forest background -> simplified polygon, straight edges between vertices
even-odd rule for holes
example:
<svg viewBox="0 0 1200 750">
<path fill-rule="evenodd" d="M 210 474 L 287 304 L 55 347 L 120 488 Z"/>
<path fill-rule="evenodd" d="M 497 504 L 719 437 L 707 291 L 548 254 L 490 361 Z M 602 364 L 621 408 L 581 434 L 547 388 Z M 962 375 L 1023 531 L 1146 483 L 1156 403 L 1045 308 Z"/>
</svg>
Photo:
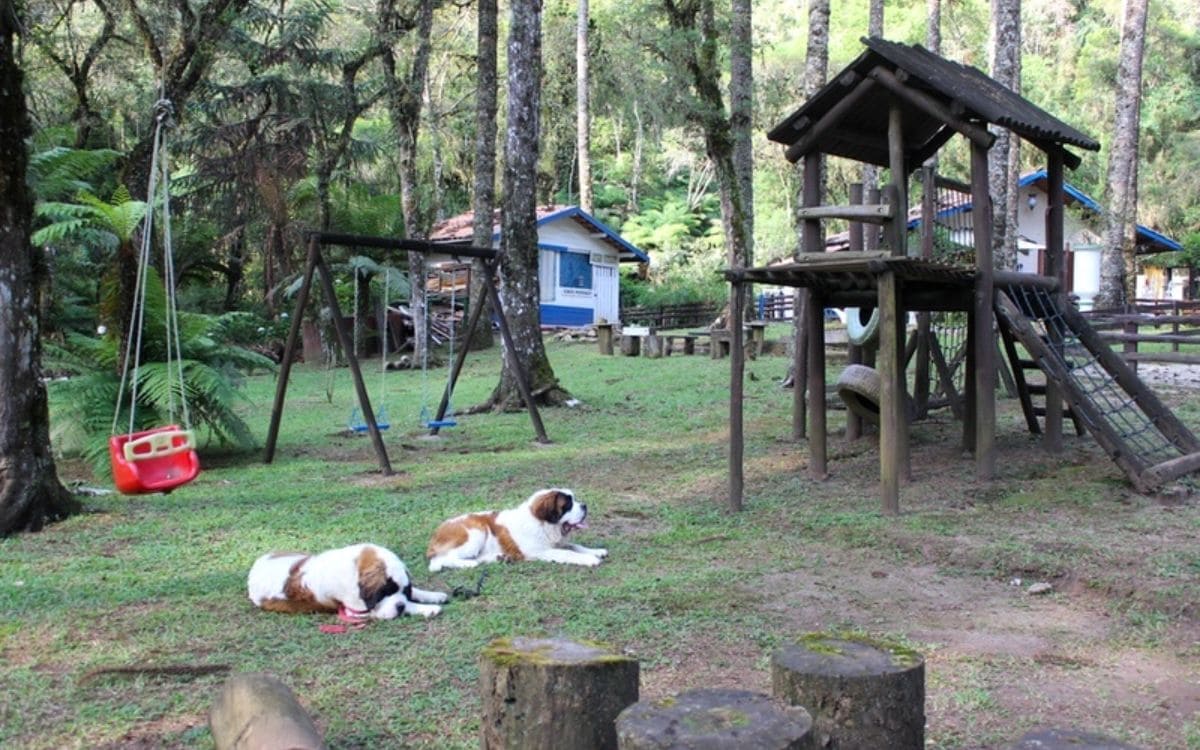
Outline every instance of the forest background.
<svg viewBox="0 0 1200 750">
<path fill-rule="evenodd" d="M 326 221 L 337 231 L 421 237 L 440 219 L 470 210 L 475 162 L 476 18 L 474 4 L 442 3 L 434 12 L 415 158 L 413 227 L 403 227 L 399 176 L 404 155 L 390 121 L 384 66 L 373 61 L 346 75 L 378 30 L 378 4 L 368 1 L 177 3 L 141 8 L 136 0 L 34 0 L 26 5 L 28 33 L 20 50 L 35 128 L 34 159 L 69 148 L 108 149 L 116 166 L 150 133 L 163 57 L 193 42 L 207 58 L 169 136 L 178 203 L 174 227 L 183 309 L 219 313 L 240 308 L 274 318 L 303 256 L 302 232 Z M 626 302 L 671 302 L 724 296 L 724 284 L 713 271 L 727 264 L 716 184 L 678 61 L 669 56 L 671 31 L 659 4 L 592 0 L 588 25 L 593 213 L 651 254 L 650 285 L 625 285 Z M 1138 221 L 1185 243 L 1184 265 L 1200 255 L 1200 6 L 1186 0 L 1150 3 L 1144 54 L 1138 182 Z M 1027 0 L 1021 4 L 1021 94 L 1104 144 L 1066 179 L 1092 196 L 1104 198 L 1106 157 L 1112 129 L 1122 7 L 1119 1 Z M 753 4 L 754 260 L 759 263 L 793 254 L 796 243 L 791 210 L 800 177 L 764 133 L 801 103 L 808 14 L 802 5 L 770 1 Z M 541 139 L 537 203 L 579 203 L 576 115 L 577 3 L 549 0 L 543 6 Z M 73 249 L 59 241 L 47 330 L 93 326 L 82 304 L 98 298 L 104 249 Z M 943 56 L 988 71 L 989 4 L 978 0 L 958 0 L 941 5 Z M 869 13 L 866 3 L 833 3 L 830 16 L 829 71 L 836 72 L 861 52 Z M 925 0 L 886 3 L 885 38 L 911 43 L 926 41 Z M 179 8 L 194 17 L 220 4 L 231 33 L 194 42 L 177 33 Z M 122 202 L 119 180 L 129 172 L 115 167 L 86 175 L 88 191 L 108 204 Z M 396 62 L 403 71 L 417 52 L 402 2 L 396 12 Z M 941 173 L 965 179 L 967 154 L 953 142 L 942 154 Z M 844 194 L 858 167 L 833 161 L 828 176 L 831 195 Z M 79 200 L 44 179 L 41 200 Z M 500 7 L 500 81 L 505 75 L 506 12 Z M 717 8 L 718 39 L 728 40 L 729 9 Z M 499 86 L 500 133 L 504 134 L 504 85 Z M 146 186 L 128 183 L 125 187 L 136 199 Z"/>
</svg>

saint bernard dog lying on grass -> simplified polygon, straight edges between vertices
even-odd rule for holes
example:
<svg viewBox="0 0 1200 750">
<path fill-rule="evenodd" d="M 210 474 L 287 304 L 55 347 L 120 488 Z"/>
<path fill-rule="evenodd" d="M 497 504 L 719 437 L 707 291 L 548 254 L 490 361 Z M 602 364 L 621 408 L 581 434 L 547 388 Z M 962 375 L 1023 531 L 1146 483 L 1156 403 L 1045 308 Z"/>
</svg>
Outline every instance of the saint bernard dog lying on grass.
<svg viewBox="0 0 1200 750">
<path fill-rule="evenodd" d="M 566 538 L 573 530 L 586 527 L 587 505 L 576 501 L 574 494 L 570 489 L 551 488 L 536 491 L 518 507 L 504 510 L 471 513 L 444 521 L 435 531 L 427 550 L 430 571 L 435 572 L 447 568 L 471 568 L 483 563 L 501 560 L 515 561 L 531 559 L 596 567 L 607 554 L 607 550 L 567 543 Z"/>
<path fill-rule="evenodd" d="M 445 593 L 421 590 L 412 586 L 406 567 L 392 551 L 374 544 L 356 544 L 311 556 L 302 553 L 276 552 L 266 554 L 256 560 L 248 574 L 248 591 L 251 602 L 265 610 L 288 613 L 336 613 L 344 622 L 361 622 L 371 619 L 391 619 L 403 614 L 431 617 L 441 612 L 440 605 L 450 598 Z"/>
</svg>

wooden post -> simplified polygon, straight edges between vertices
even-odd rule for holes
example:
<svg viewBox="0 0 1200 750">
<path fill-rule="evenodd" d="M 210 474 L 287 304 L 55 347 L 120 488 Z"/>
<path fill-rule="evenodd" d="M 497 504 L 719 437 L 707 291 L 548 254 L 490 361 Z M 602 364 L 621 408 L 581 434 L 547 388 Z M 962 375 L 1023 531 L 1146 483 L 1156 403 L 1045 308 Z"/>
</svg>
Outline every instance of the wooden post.
<svg viewBox="0 0 1200 750">
<path fill-rule="evenodd" d="M 1065 199 L 1063 154 L 1060 148 L 1053 148 L 1047 154 L 1047 204 L 1045 216 L 1045 234 L 1046 240 L 1045 275 L 1059 279 L 1059 290 L 1065 290 L 1064 227 L 1064 203 Z M 1045 405 L 1043 447 L 1051 454 L 1062 452 L 1063 447 L 1063 430 L 1062 423 L 1064 398 L 1061 389 L 1047 378 L 1044 403 Z M 1055 336 L 1056 332 L 1052 330 L 1050 335 Z"/>
<path fill-rule="evenodd" d="M 931 317 L 929 311 L 920 311 L 917 315 L 917 348 L 914 372 L 914 388 L 913 397 L 916 415 L 921 418 L 928 414 L 930 397 L 931 361 L 930 340 L 932 333 Z M 921 257 L 926 260 L 932 260 L 934 251 L 936 208 L 936 170 L 931 166 L 925 166 L 921 169 L 923 190 L 921 206 Z"/>
<path fill-rule="evenodd" d="M 534 429 L 537 441 L 544 444 L 550 442 L 547 436 L 531 390 L 529 377 L 518 357 L 495 281 L 496 277 L 497 261 L 492 259 L 485 264 L 488 279 L 487 288 L 503 341 L 503 350 L 507 354 L 509 365 L 512 369 L 520 393 L 527 406 Z"/>
<path fill-rule="evenodd" d="M 516 637 L 494 641 L 484 648 L 480 658 L 480 685 L 483 710 L 481 725 L 481 747 L 485 750 L 558 750 L 562 748 L 585 750 L 617 748 L 615 720 L 621 711 L 638 700 L 639 667 L 637 660 L 614 652 L 606 647 L 560 639 Z"/>
<path fill-rule="evenodd" d="M 366 424 L 382 473 L 389 477 L 393 472 L 369 398 L 356 354 L 349 334 L 345 329 L 345 325 L 337 299 L 332 276 L 319 250 L 316 257 L 317 274 L 328 304 L 333 314 L 333 327 L 341 349 L 348 362 L 363 418 Z"/>
<path fill-rule="evenodd" d="M 907 256 L 907 171 L 905 162 L 902 111 L 898 102 L 892 100 L 889 107 L 888 133 L 889 169 L 891 173 L 891 190 L 888 195 L 892 202 L 891 222 L 888 224 L 890 249 L 893 256 L 902 257 Z"/>
<path fill-rule="evenodd" d="M 982 480 L 989 480 L 995 476 L 995 385 L 996 381 L 993 301 L 994 297 L 991 210 L 988 177 L 988 149 L 972 142 L 971 159 L 972 213 L 975 218 L 973 228 L 977 275 L 974 304 L 974 370 L 967 373 L 975 382 L 976 435 L 975 440 L 976 476 Z"/>
<path fill-rule="evenodd" d="M 231 677 L 220 689 L 209 716 L 209 725 L 216 750 L 324 750 L 325 746 L 319 731 L 289 688 L 276 678 L 262 673 L 243 673 Z"/>
<path fill-rule="evenodd" d="M 844 636 L 815 633 L 783 646 L 773 654 L 771 661 L 772 694 L 790 704 L 804 706 L 812 716 L 814 740 L 819 748 L 886 748 L 890 750 L 923 750 L 925 715 L 924 657 L 918 653 L 900 646 L 851 635 Z"/>
<path fill-rule="evenodd" d="M 827 426 L 825 370 L 824 301 L 817 289 L 808 289 L 804 322 L 806 354 L 806 380 L 809 448 L 809 476 L 822 481 L 828 477 L 827 458 Z M 805 206 L 814 206 L 820 203 L 821 174 L 821 156 L 814 152 L 804 156 L 804 183 L 803 198 Z M 816 219 L 805 219 L 802 228 L 802 252 L 811 256 L 824 251 L 820 221 Z"/>
<path fill-rule="evenodd" d="M 903 433 L 907 428 L 904 404 L 905 388 L 903 380 L 903 349 L 904 343 L 899 300 L 899 284 L 894 272 L 888 271 L 878 276 L 878 306 L 880 317 L 878 370 L 880 377 L 880 414 L 879 439 L 882 513 L 888 516 L 899 515 L 899 484 L 905 462 Z"/>
<path fill-rule="evenodd" d="M 807 395 L 809 350 L 807 342 L 809 328 L 807 322 L 808 311 L 810 307 L 810 289 L 798 288 L 795 292 L 795 302 L 792 369 L 793 381 L 792 438 L 798 441 L 807 438 Z"/>
<path fill-rule="evenodd" d="M 752 748 L 756 750 L 816 750 L 811 717 L 803 707 L 787 705 L 769 696 L 737 689 L 695 689 L 663 700 L 638 702 L 622 711 L 616 722 L 619 750 L 651 750 L 703 748 Z"/>
<path fill-rule="evenodd" d="M 745 286 L 739 279 L 731 284 L 731 299 L 730 318 L 732 323 L 731 334 L 733 341 L 731 348 L 730 365 L 729 443 L 730 447 L 729 462 L 730 473 L 729 488 L 729 508 L 733 511 L 740 511 L 743 506 L 744 484 L 744 426 L 743 421 L 744 399 L 744 350 L 742 344 L 742 319 L 745 296 Z"/>
<path fill-rule="evenodd" d="M 871 251 L 878 249 L 880 232 L 878 227 L 874 225 L 869 225 L 864 228 L 864 250 Z M 865 200 L 868 205 L 879 205 L 881 201 L 881 194 L 878 185 L 868 185 L 866 188 L 866 196 Z"/>
<path fill-rule="evenodd" d="M 600 354 L 605 355 L 613 355 L 614 351 L 613 346 L 613 324 L 609 323 L 599 323 L 595 325 L 597 332 L 597 338 Z"/>
<path fill-rule="evenodd" d="M 620 351 L 625 356 L 639 356 L 641 352 L 641 336 L 637 335 L 622 334 L 620 341 Z"/>
<path fill-rule="evenodd" d="M 269 464 L 273 462 L 290 372 L 295 353 L 295 349 L 307 302 L 319 251 L 318 237 L 314 234 L 308 237 L 307 257 L 302 283 L 298 292 L 281 363 L 264 452 L 264 463 Z"/>
</svg>

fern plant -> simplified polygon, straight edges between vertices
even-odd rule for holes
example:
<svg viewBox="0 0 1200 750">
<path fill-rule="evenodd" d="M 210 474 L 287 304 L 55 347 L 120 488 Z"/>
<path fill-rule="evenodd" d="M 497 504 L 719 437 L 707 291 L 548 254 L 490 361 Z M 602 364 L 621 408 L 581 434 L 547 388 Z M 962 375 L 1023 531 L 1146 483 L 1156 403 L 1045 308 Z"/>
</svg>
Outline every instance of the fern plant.
<svg viewBox="0 0 1200 750">
<path fill-rule="evenodd" d="M 108 476 L 107 441 L 116 416 L 116 432 L 128 432 L 132 418 L 133 431 L 162 426 L 172 419 L 182 422 L 182 406 L 185 396 L 191 424 L 206 440 L 242 448 L 252 448 L 254 441 L 250 429 L 233 408 L 241 396 L 237 388 L 244 374 L 261 369 L 274 369 L 275 365 L 268 357 L 229 343 L 221 334 L 224 323 L 218 316 L 179 312 L 181 362 L 168 361 L 166 341 L 166 300 L 162 285 L 152 268 L 147 292 L 136 400 L 133 396 L 132 372 L 121 392 L 123 359 L 118 336 L 114 331 L 99 338 L 69 333 L 61 344 L 47 343 L 44 359 L 49 367 L 68 376 L 51 384 L 50 393 L 57 412 L 69 416 L 52 421 L 53 443 L 65 452 L 81 454 L 92 466 L 98 476 Z M 178 367 L 182 366 L 182 385 L 179 381 Z M 115 413 L 120 394 L 121 412 Z"/>
</svg>

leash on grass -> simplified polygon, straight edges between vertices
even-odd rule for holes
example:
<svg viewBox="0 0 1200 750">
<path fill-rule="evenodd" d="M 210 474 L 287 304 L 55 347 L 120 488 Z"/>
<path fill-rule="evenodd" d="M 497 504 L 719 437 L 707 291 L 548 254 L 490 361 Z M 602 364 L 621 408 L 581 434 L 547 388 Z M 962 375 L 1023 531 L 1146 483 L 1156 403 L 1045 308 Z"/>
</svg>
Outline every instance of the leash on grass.
<svg viewBox="0 0 1200 750">
<path fill-rule="evenodd" d="M 484 582 L 487 576 L 488 572 L 485 568 L 481 573 L 474 587 L 470 588 L 462 585 L 455 586 L 451 591 L 451 595 L 456 598 L 467 599 L 476 597 L 481 595 Z"/>
</svg>

